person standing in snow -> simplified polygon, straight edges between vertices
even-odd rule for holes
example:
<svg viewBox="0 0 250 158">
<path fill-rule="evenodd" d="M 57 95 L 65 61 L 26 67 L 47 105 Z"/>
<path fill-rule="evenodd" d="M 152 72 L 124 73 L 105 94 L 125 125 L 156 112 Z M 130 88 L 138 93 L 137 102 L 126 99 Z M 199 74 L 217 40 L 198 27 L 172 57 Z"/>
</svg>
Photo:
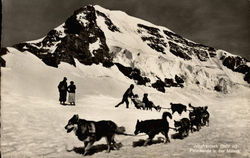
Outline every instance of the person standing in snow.
<svg viewBox="0 0 250 158">
<path fill-rule="evenodd" d="M 67 79 L 68 78 L 64 77 L 63 81 L 60 82 L 58 86 L 59 94 L 59 98 L 60 104 L 65 105 L 67 94 Z"/>
<path fill-rule="evenodd" d="M 135 95 L 133 93 L 134 86 L 132 83 L 129 88 L 128 88 L 124 94 L 121 102 L 114 107 L 119 107 L 119 105 L 123 104 L 125 101 L 126 105 L 126 108 L 129 108 L 129 103 L 128 98 L 130 98 Z"/>
<path fill-rule="evenodd" d="M 75 86 L 73 81 L 71 81 L 70 84 L 67 89 L 68 89 L 69 94 L 68 101 L 70 104 L 71 105 L 75 105 L 75 94 L 76 86 Z"/>
<path fill-rule="evenodd" d="M 145 93 L 143 99 L 143 103 L 145 103 L 146 110 L 150 110 L 148 109 L 152 110 L 153 104 L 152 100 L 151 102 L 150 100 L 149 102 L 148 95 L 149 94 Z"/>
</svg>

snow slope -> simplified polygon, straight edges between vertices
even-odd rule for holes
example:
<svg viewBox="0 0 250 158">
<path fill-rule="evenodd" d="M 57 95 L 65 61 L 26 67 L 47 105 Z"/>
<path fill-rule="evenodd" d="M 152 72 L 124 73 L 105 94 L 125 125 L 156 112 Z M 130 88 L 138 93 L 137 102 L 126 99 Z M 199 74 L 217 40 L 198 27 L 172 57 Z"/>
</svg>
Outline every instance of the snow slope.
<svg viewBox="0 0 250 158">
<path fill-rule="evenodd" d="M 127 14 L 121 11 L 112 11 L 101 7 L 101 6 L 95 5 L 95 9 L 105 14 L 110 20 L 111 18 L 113 24 L 118 27 L 120 32 L 114 31 L 110 31 L 105 23 L 105 19 L 101 17 L 97 17 L 97 25 L 104 31 L 106 38 L 106 42 L 111 52 L 116 54 L 114 58 L 114 62 L 122 63 L 125 66 L 137 68 L 142 71 L 142 74 L 148 77 L 153 83 L 160 78 L 163 82 L 165 78 L 172 78 L 176 75 L 182 76 L 185 80 L 185 86 L 196 86 L 213 90 L 216 85 L 218 85 L 221 79 L 225 80 L 227 83 L 225 89 L 226 92 L 230 91 L 231 86 L 235 84 L 247 84 L 243 79 L 244 74 L 236 73 L 224 66 L 220 59 L 223 55 L 228 56 L 235 56 L 222 50 L 215 50 L 216 57 L 208 56 L 206 60 L 202 61 L 196 57 L 192 49 L 188 51 L 192 52 L 190 56 L 193 59 L 188 60 L 178 57 L 171 53 L 171 49 L 170 42 L 174 42 L 178 46 L 182 47 L 186 49 L 191 49 L 188 45 L 181 43 L 182 39 L 174 38 L 172 39 L 168 37 L 162 38 L 166 36 L 166 31 L 175 34 L 174 32 L 165 27 L 155 25 L 147 21 L 127 15 Z M 163 48 L 163 52 L 159 52 L 157 49 L 153 49 L 147 44 L 159 45 Z M 209 51 L 202 47 L 195 47 L 196 51 L 205 52 L 209 54 L 214 51 Z M 198 44 L 185 38 L 190 43 L 198 45 Z M 117 47 L 121 48 L 117 52 Z M 198 81 L 200 85 L 195 85 Z M 150 40 L 142 40 L 150 38 Z M 157 31 L 150 31 L 155 30 Z"/>
<path fill-rule="evenodd" d="M 2 73 L 1 93 L 2 99 L 1 103 L 2 121 L 1 153 L 3 158 L 38 157 L 73 158 L 84 157 L 75 150 L 70 152 L 66 151 L 76 147 L 80 150 L 84 143 L 79 141 L 73 133 L 67 134 L 64 128 L 68 120 L 75 114 L 79 114 L 80 118 L 92 120 L 104 120 L 109 119 L 114 121 L 120 126 L 126 126 L 126 133 L 133 133 L 137 119 L 144 120 L 161 118 L 162 112 L 150 111 L 141 111 L 134 108 L 131 103 L 129 110 L 123 105 L 118 108 L 113 108 L 120 100 L 123 93 L 133 81 L 124 76 L 116 67 L 105 68 L 101 65 L 96 65 L 88 66 L 81 64 L 76 60 L 76 67 L 66 63 L 61 63 L 58 68 L 49 67 L 34 55 L 28 52 L 21 52 L 12 48 L 8 48 L 11 52 L 1 57 L 6 61 L 6 67 L 1 69 Z M 149 97 L 154 103 L 163 107 L 170 107 L 169 102 L 177 102 L 185 104 L 191 103 L 196 106 L 202 106 L 207 105 L 211 115 L 209 127 L 203 127 L 200 132 L 193 133 L 183 140 L 175 139 L 171 139 L 171 143 L 167 144 L 160 143 L 145 147 L 132 147 L 132 144 L 140 139 L 146 139 L 146 136 L 129 137 L 127 136 L 116 136 L 116 140 L 122 143 L 123 147 L 118 151 L 112 150 L 109 154 L 100 148 L 99 151 L 88 157 L 126 158 L 131 157 L 140 158 L 161 157 L 236 157 L 238 158 L 249 157 L 250 151 L 250 118 L 249 114 L 250 110 L 249 88 L 241 85 L 233 86 L 234 90 L 229 94 L 218 93 L 204 89 L 199 89 L 191 87 L 178 88 L 174 87 L 169 88 L 165 94 L 149 87 L 135 85 L 135 91 L 141 98 L 144 92 L 149 93 Z M 58 102 L 58 97 L 57 86 L 64 76 L 68 76 L 68 81 L 73 80 L 77 86 L 76 99 L 76 106 L 61 106 Z M 173 128 L 173 120 L 177 120 L 183 117 L 187 117 L 188 113 L 186 113 L 181 116 L 174 114 L 173 119 L 168 121 Z M 95 143 L 94 148 L 102 147 L 106 140 L 102 139 L 101 141 Z M 204 149 L 214 149 L 215 153 L 206 153 Z M 223 149 L 231 149 L 231 151 L 221 153 Z M 156 140 L 163 135 L 157 135 Z M 174 133 L 171 129 L 170 134 Z"/>
</svg>

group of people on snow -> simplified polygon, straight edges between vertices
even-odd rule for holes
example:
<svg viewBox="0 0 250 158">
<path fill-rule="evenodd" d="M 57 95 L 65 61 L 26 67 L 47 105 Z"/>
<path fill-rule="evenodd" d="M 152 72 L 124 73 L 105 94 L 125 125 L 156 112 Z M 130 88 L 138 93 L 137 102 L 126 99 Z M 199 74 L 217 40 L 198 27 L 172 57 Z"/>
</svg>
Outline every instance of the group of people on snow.
<svg viewBox="0 0 250 158">
<path fill-rule="evenodd" d="M 67 92 L 68 93 L 69 93 L 68 97 L 68 101 L 70 104 L 71 105 L 75 105 L 75 96 L 76 86 L 74 85 L 74 81 L 70 81 L 70 85 L 68 87 L 67 83 L 67 79 L 68 78 L 64 77 L 63 81 L 60 82 L 58 86 L 59 94 L 59 98 L 60 104 L 65 105 L 66 105 Z"/>
<path fill-rule="evenodd" d="M 123 96 L 122 101 L 115 106 L 116 107 L 118 107 L 125 102 L 126 104 L 126 108 L 129 108 L 129 103 L 128 99 L 130 98 L 131 100 L 134 104 L 137 109 L 149 110 L 153 110 L 151 109 L 154 108 L 158 111 L 160 108 L 159 106 L 155 106 L 153 102 L 148 99 L 148 94 L 146 93 L 145 92 L 142 100 L 142 102 L 139 98 L 138 94 L 134 94 L 133 92 L 134 86 L 132 83 L 129 88 L 126 91 Z"/>
</svg>

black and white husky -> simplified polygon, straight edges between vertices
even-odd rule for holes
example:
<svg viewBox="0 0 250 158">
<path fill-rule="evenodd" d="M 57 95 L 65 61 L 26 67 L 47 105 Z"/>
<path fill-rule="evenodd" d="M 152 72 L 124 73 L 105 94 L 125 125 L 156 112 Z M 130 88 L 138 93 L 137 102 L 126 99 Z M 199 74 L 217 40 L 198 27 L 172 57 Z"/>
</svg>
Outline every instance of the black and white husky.
<svg viewBox="0 0 250 158">
<path fill-rule="evenodd" d="M 167 116 L 171 119 L 172 119 L 172 115 L 168 112 L 164 112 L 161 119 L 147 120 L 141 121 L 137 120 L 136 128 L 134 134 L 136 135 L 140 133 L 145 133 L 150 137 L 145 141 L 144 146 L 149 144 L 148 143 L 158 134 L 161 133 L 165 136 L 165 143 L 170 142 L 170 140 L 168 136 L 169 128 L 169 124 L 167 120 Z"/>
<path fill-rule="evenodd" d="M 113 121 L 107 120 L 97 121 L 99 122 L 84 120 L 86 119 L 79 119 L 79 116 L 76 114 L 69 120 L 67 125 L 65 127 L 68 133 L 72 131 L 74 131 L 79 140 L 84 142 L 85 146 L 84 155 L 88 154 L 89 151 L 95 141 L 99 141 L 102 137 L 105 137 L 107 142 L 108 147 L 107 152 L 110 152 L 111 146 L 112 143 L 114 147 L 114 148 L 118 149 L 119 147 L 117 143 L 115 142 L 114 138 L 115 134 L 124 134 L 126 128 L 122 127 L 118 127 Z"/>
</svg>

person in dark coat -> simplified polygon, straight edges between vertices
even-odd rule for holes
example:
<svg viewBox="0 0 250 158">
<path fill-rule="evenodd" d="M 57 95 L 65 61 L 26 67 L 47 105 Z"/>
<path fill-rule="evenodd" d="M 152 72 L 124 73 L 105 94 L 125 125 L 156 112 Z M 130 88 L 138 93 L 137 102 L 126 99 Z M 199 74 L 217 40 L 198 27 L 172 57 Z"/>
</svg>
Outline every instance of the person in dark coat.
<svg viewBox="0 0 250 158">
<path fill-rule="evenodd" d="M 143 99 L 143 103 L 145 103 L 146 110 L 150 110 L 148 109 L 153 110 L 151 109 L 155 106 L 154 105 L 152 101 L 149 101 L 148 96 L 147 92 L 146 94 L 145 92 Z"/>
<path fill-rule="evenodd" d="M 126 108 L 129 108 L 129 103 L 128 98 L 130 98 L 135 95 L 133 93 L 134 86 L 132 83 L 129 88 L 128 88 L 124 94 L 121 102 L 114 107 L 119 107 L 119 105 L 123 104 L 125 101 L 126 105 Z"/>
<path fill-rule="evenodd" d="M 70 104 L 71 105 L 75 105 L 75 94 L 76 86 L 75 86 L 73 81 L 71 81 L 70 84 L 67 89 L 68 89 L 69 94 L 68 101 Z"/>
<path fill-rule="evenodd" d="M 59 98 L 60 104 L 65 105 L 67 94 L 67 79 L 68 78 L 64 77 L 63 81 L 60 82 L 58 86 L 59 94 Z"/>
</svg>

